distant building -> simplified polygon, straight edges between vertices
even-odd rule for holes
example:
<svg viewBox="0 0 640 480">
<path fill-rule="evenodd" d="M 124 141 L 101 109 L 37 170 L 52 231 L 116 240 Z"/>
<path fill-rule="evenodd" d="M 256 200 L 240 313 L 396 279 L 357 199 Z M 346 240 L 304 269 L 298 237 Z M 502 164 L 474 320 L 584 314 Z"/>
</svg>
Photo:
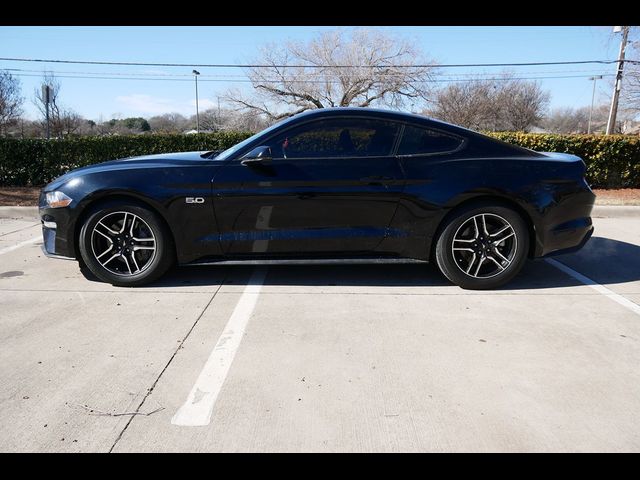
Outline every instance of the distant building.
<svg viewBox="0 0 640 480">
<path fill-rule="evenodd" d="M 533 126 L 529 131 L 529 133 L 552 133 L 548 130 L 537 126 Z"/>
<path fill-rule="evenodd" d="M 182 133 L 187 135 L 196 134 L 198 133 L 197 130 L 193 129 L 189 130 Z M 200 130 L 199 134 L 200 133 L 214 133 L 214 131 L 210 130 Z"/>
<path fill-rule="evenodd" d="M 635 135 L 640 136 L 640 122 L 626 120 L 623 124 L 622 127 L 622 132 L 627 135 Z"/>
</svg>

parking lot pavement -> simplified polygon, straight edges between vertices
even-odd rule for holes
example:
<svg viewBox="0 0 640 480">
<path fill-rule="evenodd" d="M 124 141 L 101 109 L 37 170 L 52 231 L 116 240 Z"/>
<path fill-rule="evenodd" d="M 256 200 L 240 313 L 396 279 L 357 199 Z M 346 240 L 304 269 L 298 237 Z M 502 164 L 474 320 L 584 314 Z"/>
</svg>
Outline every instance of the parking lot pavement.
<svg viewBox="0 0 640 480">
<path fill-rule="evenodd" d="M 45 259 L 36 240 L 40 230 L 30 218 L 0 220 L 0 451 L 624 451 L 640 451 L 640 315 L 623 301 L 640 302 L 640 209 L 618 216 L 615 209 L 598 211 L 594 238 L 578 253 L 555 258 L 608 290 L 597 290 L 545 261 L 529 262 L 517 279 L 505 288 L 490 292 L 464 291 L 447 283 L 433 268 L 420 265 L 365 265 L 265 267 L 196 267 L 176 269 L 151 288 L 120 289 L 83 277 L 75 262 Z"/>
<path fill-rule="evenodd" d="M 30 216 L 2 216 L 0 211 L 0 252 L 11 249 L 25 241 L 28 241 L 34 237 L 34 231 L 39 231 L 40 223 L 37 218 Z"/>
</svg>

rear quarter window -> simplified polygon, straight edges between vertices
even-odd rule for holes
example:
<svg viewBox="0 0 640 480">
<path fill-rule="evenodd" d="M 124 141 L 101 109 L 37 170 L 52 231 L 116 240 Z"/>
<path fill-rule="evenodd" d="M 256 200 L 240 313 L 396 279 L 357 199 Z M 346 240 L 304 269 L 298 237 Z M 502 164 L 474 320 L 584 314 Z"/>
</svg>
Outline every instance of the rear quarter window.
<svg viewBox="0 0 640 480">
<path fill-rule="evenodd" d="M 420 127 L 407 125 L 404 130 L 397 154 L 400 155 L 425 155 L 443 153 L 454 151 L 460 148 L 464 140 L 463 138 L 436 130 Z"/>
</svg>

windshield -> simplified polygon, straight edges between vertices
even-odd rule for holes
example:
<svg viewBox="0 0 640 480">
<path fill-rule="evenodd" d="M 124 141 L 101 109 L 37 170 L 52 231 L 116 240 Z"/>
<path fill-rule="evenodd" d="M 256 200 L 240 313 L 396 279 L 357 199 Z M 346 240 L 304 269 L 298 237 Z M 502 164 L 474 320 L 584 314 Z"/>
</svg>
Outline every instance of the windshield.
<svg viewBox="0 0 640 480">
<path fill-rule="evenodd" d="M 225 150 L 214 158 L 218 160 L 224 160 L 230 157 L 236 152 L 241 149 L 255 140 L 259 137 L 269 133 L 275 129 L 275 128 L 280 126 L 284 122 L 277 122 L 277 123 L 257 133 L 237 144 Z"/>
</svg>

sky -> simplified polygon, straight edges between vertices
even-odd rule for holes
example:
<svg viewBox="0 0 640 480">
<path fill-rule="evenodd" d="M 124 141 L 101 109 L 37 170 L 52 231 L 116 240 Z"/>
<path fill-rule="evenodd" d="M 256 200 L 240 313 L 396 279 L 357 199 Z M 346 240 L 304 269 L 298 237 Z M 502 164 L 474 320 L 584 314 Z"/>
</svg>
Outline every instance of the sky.
<svg viewBox="0 0 640 480">
<path fill-rule="evenodd" d="M 333 26 L 201 27 L 105 27 L 42 27 L 0 27 L 0 57 L 148 63 L 182 63 L 191 64 L 246 63 L 256 59 L 258 48 L 266 43 L 310 39 L 319 32 L 338 28 Z M 190 67 L 146 67 L 34 63 L 0 60 L 0 69 L 8 69 L 20 79 L 25 102 L 23 107 L 27 118 L 37 118 L 37 111 L 32 101 L 34 90 L 41 85 L 42 71 L 54 71 L 61 81 L 60 103 L 87 118 L 95 120 L 136 116 L 148 117 L 164 113 L 177 112 L 188 116 L 195 113 L 195 89 Z M 548 62 L 591 60 L 616 60 L 620 39 L 612 34 L 612 27 L 598 26 L 493 27 L 389 26 L 376 28 L 415 41 L 427 57 L 441 64 Z M 602 74 L 606 76 L 596 84 L 596 103 L 609 103 L 615 65 L 563 65 L 559 66 L 526 66 L 510 68 L 519 77 L 537 77 L 543 88 L 551 93 L 550 108 L 589 106 L 593 84 L 587 77 Z M 231 87 L 250 89 L 247 83 L 230 83 L 229 79 L 242 79 L 242 69 L 199 68 L 199 110 L 217 106 L 218 97 Z M 475 67 L 441 71 L 443 75 L 477 74 L 490 76 L 503 68 Z M 63 78 L 75 76 L 93 76 L 93 78 Z M 172 81 L 150 79 L 166 79 L 169 74 Z M 539 78 L 551 76 L 571 78 Z M 108 76 L 118 79 L 98 78 Z"/>
</svg>

